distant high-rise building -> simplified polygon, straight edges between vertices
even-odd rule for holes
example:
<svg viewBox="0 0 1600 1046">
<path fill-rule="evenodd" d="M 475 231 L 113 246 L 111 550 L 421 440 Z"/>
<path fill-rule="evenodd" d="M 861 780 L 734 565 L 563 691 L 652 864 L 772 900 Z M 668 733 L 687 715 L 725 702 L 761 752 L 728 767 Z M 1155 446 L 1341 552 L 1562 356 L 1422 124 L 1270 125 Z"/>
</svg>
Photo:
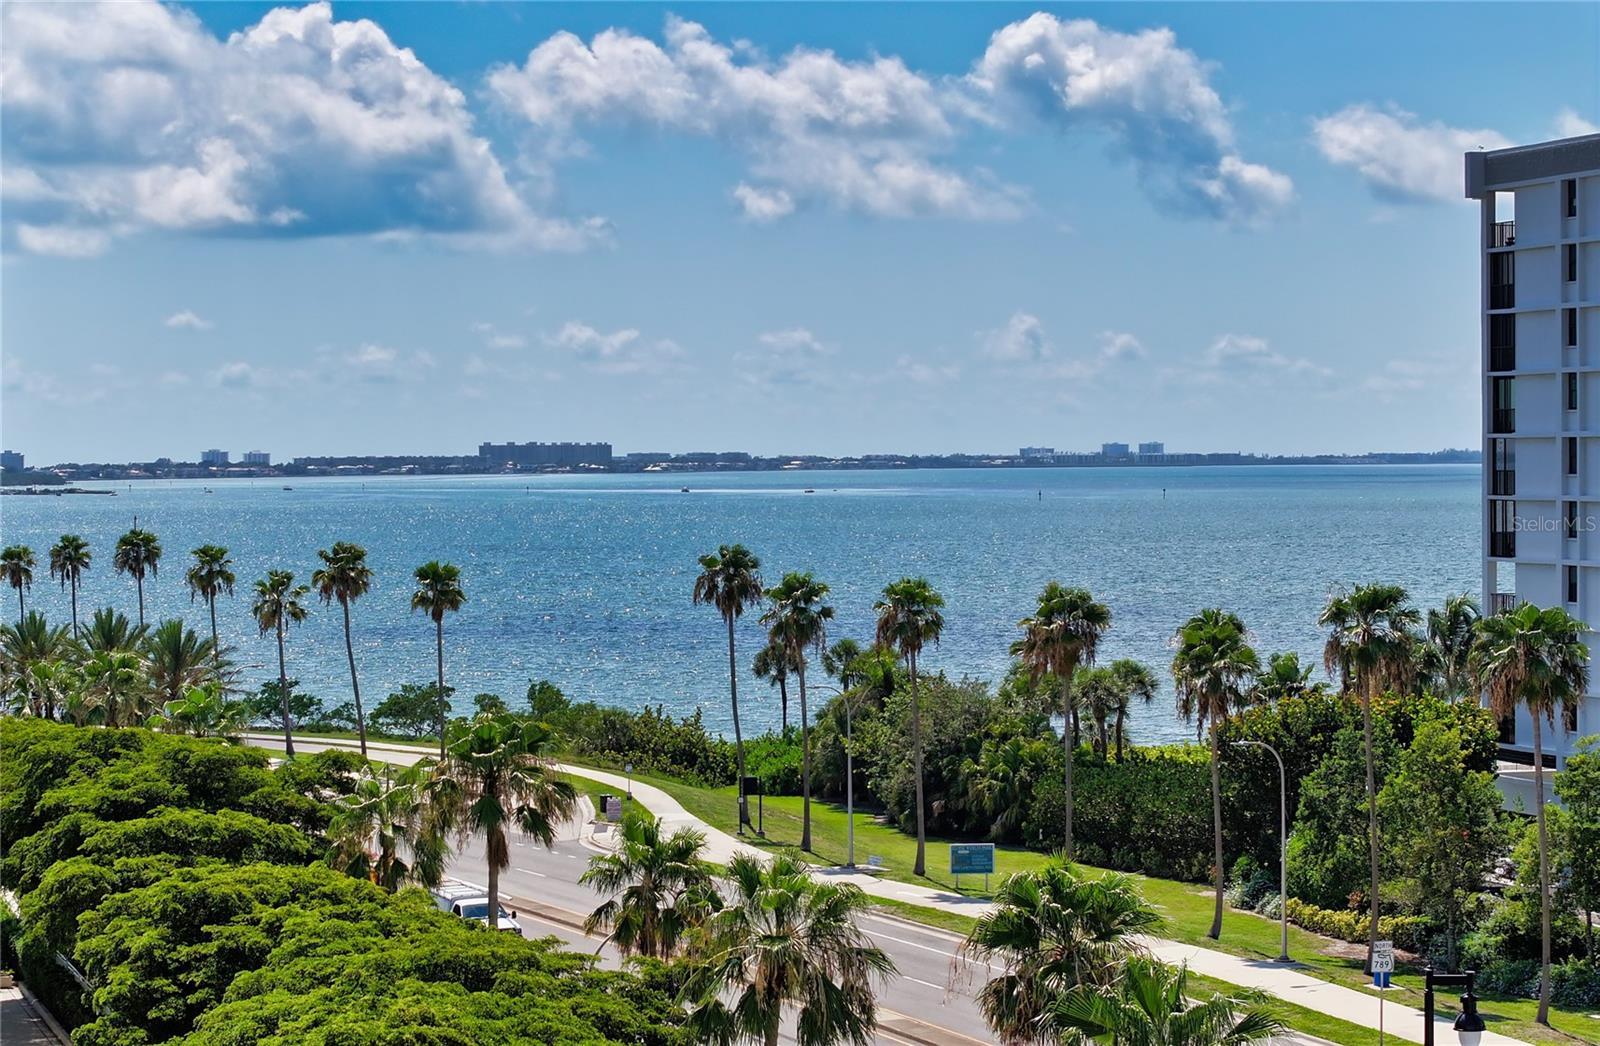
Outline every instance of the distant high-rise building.
<svg viewBox="0 0 1600 1046">
<path fill-rule="evenodd" d="M 1164 443 L 1159 441 L 1139 442 L 1138 449 L 1138 455 L 1165 455 Z"/>
<path fill-rule="evenodd" d="M 1113 442 L 1101 444 L 1101 455 L 1106 459 L 1119 458 L 1125 458 L 1130 456 L 1130 447 L 1128 443 Z"/>
<path fill-rule="evenodd" d="M 610 466 L 613 458 L 612 446 L 608 443 L 540 442 L 513 443 L 482 443 L 478 453 L 488 464 L 498 466 L 537 467 L 569 467 L 587 465 Z"/>
<path fill-rule="evenodd" d="M 1593 371 L 1600 351 L 1600 133 L 1534 145 L 1465 154 L 1466 195 L 1480 203 L 1482 417 L 1485 512 L 1483 559 L 1484 612 L 1495 613 L 1526 601 L 1542 607 L 1564 607 L 1581 621 L 1600 622 L 1600 533 L 1592 523 L 1600 513 L 1600 436 L 1589 435 L 1600 427 L 1600 374 Z M 1600 731 L 1600 679 L 1592 659 L 1590 681 L 1582 700 L 1558 712 L 1553 729 L 1545 729 L 1544 751 L 1562 765 L 1578 738 Z M 1502 723 L 1502 752 L 1511 757 L 1531 762 L 1533 724 L 1524 705 Z M 1594 631 L 1583 636 L 1591 651 L 1597 651 Z"/>
<path fill-rule="evenodd" d="M 1021 447 L 1019 453 L 1021 457 L 1026 459 L 1053 458 L 1056 452 L 1054 448 L 1046 447 Z"/>
<path fill-rule="evenodd" d="M 230 461 L 230 456 L 228 451 L 220 449 L 208 449 L 202 451 L 200 460 L 202 465 L 213 466 L 227 466 Z"/>
<path fill-rule="evenodd" d="M 8 471 L 25 471 L 24 454 L 17 452 L 9 451 L 0 451 L 0 469 Z"/>
<path fill-rule="evenodd" d="M 245 452 L 243 456 L 242 463 L 247 466 L 270 466 L 271 462 L 271 456 L 269 452 L 253 450 Z"/>
</svg>

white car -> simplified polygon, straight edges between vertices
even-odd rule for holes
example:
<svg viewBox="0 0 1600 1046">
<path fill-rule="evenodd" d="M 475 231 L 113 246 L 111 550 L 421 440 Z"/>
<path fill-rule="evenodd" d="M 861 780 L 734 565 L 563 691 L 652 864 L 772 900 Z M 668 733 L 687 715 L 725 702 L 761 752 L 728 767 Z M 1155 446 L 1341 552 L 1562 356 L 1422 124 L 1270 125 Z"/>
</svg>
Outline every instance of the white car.
<svg viewBox="0 0 1600 1046">
<path fill-rule="evenodd" d="M 458 916 L 484 924 L 488 923 L 489 902 L 487 888 L 455 879 L 447 879 L 430 892 L 440 909 Z M 502 906 L 498 906 L 497 929 L 522 935 L 522 929 L 515 917 L 517 913 L 508 911 Z"/>
</svg>

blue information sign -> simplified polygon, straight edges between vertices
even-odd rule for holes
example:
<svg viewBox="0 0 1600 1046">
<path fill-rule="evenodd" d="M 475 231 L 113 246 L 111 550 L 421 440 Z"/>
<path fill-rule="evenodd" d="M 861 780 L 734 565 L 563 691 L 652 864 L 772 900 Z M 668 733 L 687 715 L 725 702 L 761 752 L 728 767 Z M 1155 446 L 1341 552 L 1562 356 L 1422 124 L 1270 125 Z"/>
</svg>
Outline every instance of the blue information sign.
<svg viewBox="0 0 1600 1046">
<path fill-rule="evenodd" d="M 995 866 L 995 845 L 987 843 L 975 844 L 950 844 L 950 873 L 955 875 L 964 874 L 993 874 Z"/>
</svg>

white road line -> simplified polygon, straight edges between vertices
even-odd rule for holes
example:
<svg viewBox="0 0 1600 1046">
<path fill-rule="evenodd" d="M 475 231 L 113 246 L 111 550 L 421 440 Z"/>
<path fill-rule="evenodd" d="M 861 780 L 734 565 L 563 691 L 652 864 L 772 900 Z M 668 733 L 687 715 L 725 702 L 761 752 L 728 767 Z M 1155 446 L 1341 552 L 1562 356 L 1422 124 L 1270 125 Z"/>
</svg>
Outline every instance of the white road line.
<svg viewBox="0 0 1600 1046">
<path fill-rule="evenodd" d="M 957 953 L 934 947 L 868 929 L 864 931 L 870 936 L 931 952 L 952 960 L 957 960 L 966 965 L 981 967 L 985 967 L 998 972 L 1003 972 L 1004 967 L 989 963 L 985 963 L 962 956 Z"/>
<path fill-rule="evenodd" d="M 911 976 L 902 974 L 902 979 L 937 990 L 942 992 L 947 990 L 947 986 L 925 981 Z"/>
<path fill-rule="evenodd" d="M 548 878 L 548 874 L 533 870 L 518 867 L 513 869 L 520 873 L 527 874 L 543 878 Z"/>
</svg>

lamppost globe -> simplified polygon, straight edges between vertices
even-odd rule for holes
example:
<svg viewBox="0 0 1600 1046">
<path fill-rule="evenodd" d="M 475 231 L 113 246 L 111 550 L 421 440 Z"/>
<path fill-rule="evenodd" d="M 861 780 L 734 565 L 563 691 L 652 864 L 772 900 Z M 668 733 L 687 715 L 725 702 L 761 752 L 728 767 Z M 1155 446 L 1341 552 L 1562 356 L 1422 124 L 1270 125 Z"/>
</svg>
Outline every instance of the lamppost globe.
<svg viewBox="0 0 1600 1046">
<path fill-rule="evenodd" d="M 1453 1022 L 1453 1026 L 1461 1046 L 1479 1046 L 1485 1029 L 1485 1023 L 1477 1011 L 1476 1000 L 1470 988 L 1462 996 L 1462 1009 Z"/>
</svg>

